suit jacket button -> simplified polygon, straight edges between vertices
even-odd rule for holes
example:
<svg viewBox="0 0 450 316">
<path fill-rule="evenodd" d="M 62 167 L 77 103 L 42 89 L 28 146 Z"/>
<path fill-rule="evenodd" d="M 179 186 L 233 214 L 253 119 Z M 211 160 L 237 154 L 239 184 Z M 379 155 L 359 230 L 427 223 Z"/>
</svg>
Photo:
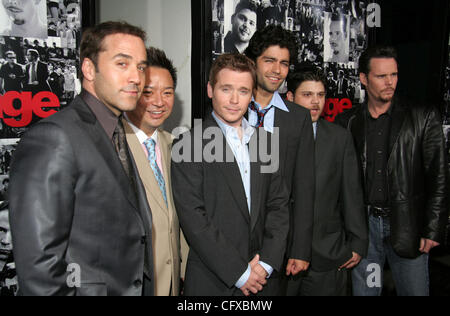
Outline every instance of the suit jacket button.
<svg viewBox="0 0 450 316">
<path fill-rule="evenodd" d="M 137 280 L 134 282 L 134 286 L 137 288 L 141 287 L 142 285 L 142 281 L 141 280 Z"/>
<path fill-rule="evenodd" d="M 172 260 L 170 259 L 167 261 L 167 265 L 170 265 L 172 262 Z"/>
<path fill-rule="evenodd" d="M 146 243 L 146 236 L 143 236 L 141 239 L 141 244 L 145 245 Z"/>
</svg>

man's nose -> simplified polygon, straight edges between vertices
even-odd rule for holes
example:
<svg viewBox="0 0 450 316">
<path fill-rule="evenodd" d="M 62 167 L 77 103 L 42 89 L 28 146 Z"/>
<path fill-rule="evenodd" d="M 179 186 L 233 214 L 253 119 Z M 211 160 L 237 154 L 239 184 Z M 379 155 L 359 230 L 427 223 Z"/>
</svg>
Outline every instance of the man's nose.
<svg viewBox="0 0 450 316">
<path fill-rule="evenodd" d="M 6 247 L 10 245 L 11 243 L 11 234 L 12 233 L 8 232 L 1 238 L 0 242 L 3 247 Z"/>
</svg>

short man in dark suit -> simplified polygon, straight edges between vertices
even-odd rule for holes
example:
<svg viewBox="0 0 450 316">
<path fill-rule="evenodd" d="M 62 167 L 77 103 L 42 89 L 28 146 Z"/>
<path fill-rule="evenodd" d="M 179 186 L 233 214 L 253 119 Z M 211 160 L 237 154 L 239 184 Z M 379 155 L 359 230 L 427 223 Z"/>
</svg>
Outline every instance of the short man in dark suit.
<svg viewBox="0 0 450 316">
<path fill-rule="evenodd" d="M 47 82 L 48 76 L 49 76 L 48 69 L 48 65 L 44 63 L 39 60 L 39 54 L 37 50 L 33 49 L 29 49 L 26 56 L 29 63 L 25 67 L 25 76 L 23 84 L 24 88 L 24 91 L 29 91 L 34 95 L 42 91 L 51 91 L 50 87 Z"/>
<path fill-rule="evenodd" d="M 360 173 L 357 164 L 357 158 L 351 134 L 343 128 L 326 121 L 321 116 L 325 106 L 326 88 L 326 78 L 314 66 L 304 66 L 289 76 L 287 99 L 310 110 L 312 119 L 315 138 L 316 180 L 313 235 L 311 268 L 303 274 L 289 280 L 288 295 L 314 296 L 347 296 L 347 270 L 356 266 L 367 252 L 368 238 Z"/>
<path fill-rule="evenodd" d="M 276 153 L 272 158 L 272 164 L 263 163 L 259 153 L 264 146 L 263 140 L 268 138 L 264 130 L 252 127 L 244 117 L 249 103 L 256 80 L 254 63 L 245 56 L 238 54 L 226 54 L 219 57 L 212 67 L 208 87 L 208 95 L 212 99 L 213 109 L 212 117 L 207 118 L 203 125 L 198 125 L 189 133 L 183 134 L 181 139 L 173 146 L 172 161 L 172 183 L 175 202 L 180 223 L 190 247 L 187 265 L 184 294 L 190 296 L 227 296 L 259 294 L 264 295 L 277 295 L 277 283 L 271 279 L 272 272 L 282 270 L 289 224 L 288 195 L 278 169 Z"/>
<path fill-rule="evenodd" d="M 263 128 L 272 135 L 279 134 L 280 170 L 291 198 L 291 237 L 288 253 L 289 263 L 287 267 L 287 273 L 297 273 L 308 268 L 311 257 L 311 248 L 313 229 L 314 171 L 314 142 L 311 117 L 307 110 L 281 98 L 278 91 L 288 75 L 290 64 L 294 63 L 297 53 L 295 37 L 292 33 L 278 26 L 269 25 L 265 28 L 257 31 L 250 42 L 245 54 L 256 63 L 257 71 L 257 85 L 254 91 L 254 98 L 249 107 L 248 116 L 251 125 Z"/>
<path fill-rule="evenodd" d="M 21 140 L 13 158 L 10 191 L 10 221 L 20 290 L 22 295 L 99 295 L 126 296 L 153 295 L 152 221 L 150 209 L 133 159 L 126 143 L 122 112 L 134 110 L 144 85 L 147 62 L 145 43 L 146 33 L 140 29 L 123 22 L 106 22 L 84 31 L 81 46 L 83 92 L 66 109 L 34 125 Z"/>
</svg>

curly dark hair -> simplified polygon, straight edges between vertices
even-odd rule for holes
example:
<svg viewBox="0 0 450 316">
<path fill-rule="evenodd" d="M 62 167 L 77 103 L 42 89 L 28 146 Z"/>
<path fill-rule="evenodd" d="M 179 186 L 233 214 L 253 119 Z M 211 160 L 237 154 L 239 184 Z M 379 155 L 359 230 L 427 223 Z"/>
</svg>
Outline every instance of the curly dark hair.
<svg viewBox="0 0 450 316">
<path fill-rule="evenodd" d="M 294 64 L 297 54 L 297 46 L 296 39 L 292 32 L 284 29 L 281 26 L 269 25 L 264 28 L 256 32 L 250 41 L 248 46 L 244 54 L 255 62 L 257 58 L 261 56 L 269 47 L 274 46 L 278 46 L 282 48 L 288 48 L 290 55 L 290 63 Z"/>
</svg>

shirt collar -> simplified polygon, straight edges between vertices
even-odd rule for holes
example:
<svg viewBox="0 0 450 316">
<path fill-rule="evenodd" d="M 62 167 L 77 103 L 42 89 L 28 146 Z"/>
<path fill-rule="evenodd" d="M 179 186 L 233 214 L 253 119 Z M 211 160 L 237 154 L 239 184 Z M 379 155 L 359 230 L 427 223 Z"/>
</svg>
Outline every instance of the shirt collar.
<svg viewBox="0 0 450 316">
<path fill-rule="evenodd" d="M 393 98 L 391 104 L 391 105 L 386 113 L 385 113 L 382 115 L 387 114 L 390 118 L 392 115 L 392 113 L 394 109 L 395 103 Z M 368 107 L 368 103 L 366 100 L 365 104 L 365 108 L 367 117 L 373 119 L 372 115 L 371 115 Z"/>
<path fill-rule="evenodd" d="M 149 138 L 146 133 L 132 123 L 126 113 L 125 112 L 124 116 L 141 144 L 144 144 Z M 158 144 L 158 130 L 155 130 L 155 131 L 151 137 L 150 138 L 154 140 L 156 144 L 157 142 Z"/>
<path fill-rule="evenodd" d="M 248 144 L 255 130 L 255 128 L 251 126 L 248 122 L 245 117 L 244 117 L 242 121 L 243 137 L 243 142 L 244 144 Z M 227 124 L 221 120 L 217 117 L 214 111 L 213 110 L 212 115 L 213 117 L 221 129 L 225 137 L 234 133 L 238 134 L 237 133 L 237 129 Z"/>
<path fill-rule="evenodd" d="M 289 110 L 286 105 L 279 93 L 280 92 L 276 91 L 273 96 L 269 104 L 269 107 L 272 106 L 286 112 L 289 112 Z M 252 98 L 252 100 L 261 110 L 261 105 L 256 102 L 254 98 Z"/>
<path fill-rule="evenodd" d="M 118 122 L 118 117 L 102 102 L 86 90 L 83 90 L 80 96 L 85 102 L 94 114 L 97 119 L 107 134 L 108 138 L 112 140 L 113 134 Z"/>
</svg>

